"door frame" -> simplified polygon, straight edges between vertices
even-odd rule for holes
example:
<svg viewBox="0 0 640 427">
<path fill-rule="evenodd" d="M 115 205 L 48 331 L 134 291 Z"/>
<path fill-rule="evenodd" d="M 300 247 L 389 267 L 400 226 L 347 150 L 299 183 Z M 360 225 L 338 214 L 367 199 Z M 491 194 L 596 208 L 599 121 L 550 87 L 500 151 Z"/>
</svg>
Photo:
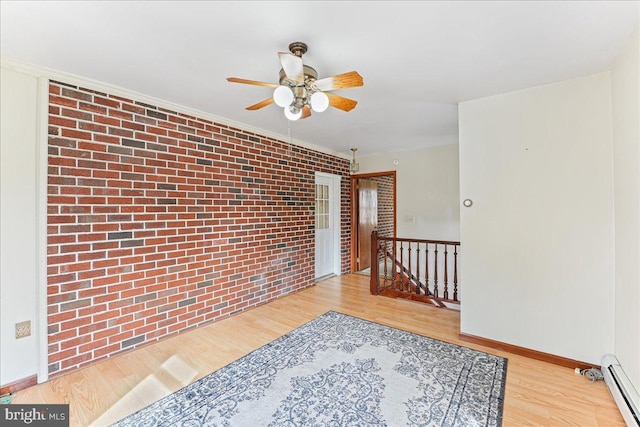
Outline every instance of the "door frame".
<svg viewBox="0 0 640 427">
<path fill-rule="evenodd" d="M 333 273 L 337 276 L 341 275 L 341 225 L 342 221 L 341 214 L 341 184 L 342 176 L 340 175 L 325 173 L 316 171 L 314 178 L 314 185 L 316 181 L 315 178 L 320 176 L 321 177 L 330 179 L 332 182 L 332 187 L 331 202 L 334 228 L 333 233 Z M 314 229 L 314 277 L 315 275 L 315 246 L 316 242 L 315 237 L 315 226 Z"/>
<path fill-rule="evenodd" d="M 358 192 L 356 186 L 357 181 L 360 179 L 364 179 L 383 176 L 392 176 L 393 180 L 393 236 L 396 237 L 397 227 L 397 175 L 395 170 L 390 171 L 376 172 L 371 173 L 355 174 L 350 176 L 351 201 L 350 212 L 350 229 L 351 253 L 350 268 L 352 273 L 356 271 L 357 267 L 357 257 L 358 247 L 357 232 L 359 223 L 358 206 Z"/>
</svg>

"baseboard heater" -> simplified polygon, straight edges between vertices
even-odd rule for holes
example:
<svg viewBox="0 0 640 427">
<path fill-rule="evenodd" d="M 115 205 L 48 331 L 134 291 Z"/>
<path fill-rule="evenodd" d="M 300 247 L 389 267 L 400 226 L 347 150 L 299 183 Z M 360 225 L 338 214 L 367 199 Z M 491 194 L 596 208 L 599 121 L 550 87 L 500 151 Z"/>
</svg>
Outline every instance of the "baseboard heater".
<svg viewBox="0 0 640 427">
<path fill-rule="evenodd" d="M 601 367 L 605 382 L 619 409 L 627 425 L 634 427 L 640 427 L 640 396 L 621 367 L 616 357 L 612 355 L 604 355 Z"/>
</svg>

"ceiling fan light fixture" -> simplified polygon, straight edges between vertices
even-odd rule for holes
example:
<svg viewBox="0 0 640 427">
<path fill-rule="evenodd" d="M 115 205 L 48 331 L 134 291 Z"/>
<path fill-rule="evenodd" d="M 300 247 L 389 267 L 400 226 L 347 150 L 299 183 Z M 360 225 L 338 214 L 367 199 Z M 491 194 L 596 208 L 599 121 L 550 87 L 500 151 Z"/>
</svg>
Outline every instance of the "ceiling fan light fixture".
<svg viewBox="0 0 640 427">
<path fill-rule="evenodd" d="M 273 89 L 272 96 L 245 109 L 251 111 L 258 110 L 274 103 L 284 109 L 284 115 L 290 120 L 305 119 L 312 116 L 312 111 L 319 113 L 331 107 L 347 112 L 355 108 L 357 101 L 333 94 L 331 91 L 341 89 L 363 86 L 363 78 L 355 71 L 318 79 L 318 74 L 316 70 L 303 62 L 302 55 L 307 52 L 307 44 L 300 42 L 295 42 L 288 45 L 291 53 L 277 52 L 282 67 L 279 72 L 279 83 L 270 83 L 234 77 L 227 78 L 228 82 L 247 84 L 266 87 Z"/>
<path fill-rule="evenodd" d="M 298 120 L 302 116 L 302 112 L 301 110 L 297 108 L 292 106 L 293 107 L 285 107 L 284 110 L 284 114 L 286 118 L 292 121 Z"/>
<path fill-rule="evenodd" d="M 316 112 L 320 113 L 324 111 L 328 108 L 329 104 L 329 100 L 328 96 L 324 93 L 320 91 L 313 93 L 310 99 L 311 108 Z"/>
<path fill-rule="evenodd" d="M 283 85 L 279 85 L 274 91 L 273 98 L 275 103 L 279 106 L 284 108 L 289 106 L 294 100 L 294 95 L 292 91 L 289 87 Z"/>
</svg>

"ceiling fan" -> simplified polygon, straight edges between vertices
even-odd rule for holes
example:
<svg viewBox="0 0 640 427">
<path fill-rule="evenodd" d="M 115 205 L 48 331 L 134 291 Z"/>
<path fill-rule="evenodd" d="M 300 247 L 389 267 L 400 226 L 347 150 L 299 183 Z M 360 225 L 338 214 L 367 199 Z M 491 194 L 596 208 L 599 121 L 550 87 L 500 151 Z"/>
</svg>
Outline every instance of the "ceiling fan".
<svg viewBox="0 0 640 427">
<path fill-rule="evenodd" d="M 309 117 L 312 109 L 315 113 L 324 111 L 330 106 L 347 112 L 356 107 L 356 101 L 327 92 L 333 90 L 363 86 L 363 78 L 355 71 L 350 72 L 330 77 L 319 79 L 316 70 L 309 66 L 303 64 L 302 55 L 307 52 L 307 45 L 302 42 L 294 42 L 289 45 L 290 53 L 282 52 L 278 53 L 282 66 L 279 75 L 279 84 L 263 82 L 232 77 L 226 79 L 230 82 L 248 84 L 273 88 L 275 89 L 272 97 L 248 107 L 247 110 L 257 110 L 273 103 L 284 109 L 284 115 L 290 120 L 296 120 Z"/>
</svg>

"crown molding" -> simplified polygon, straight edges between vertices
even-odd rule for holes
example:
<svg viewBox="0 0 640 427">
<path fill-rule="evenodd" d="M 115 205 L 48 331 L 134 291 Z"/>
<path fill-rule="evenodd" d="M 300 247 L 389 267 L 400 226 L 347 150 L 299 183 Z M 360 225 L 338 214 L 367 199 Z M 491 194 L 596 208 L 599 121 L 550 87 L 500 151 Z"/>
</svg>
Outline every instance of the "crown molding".
<svg viewBox="0 0 640 427">
<path fill-rule="evenodd" d="M 311 143 L 247 124 L 211 114 L 168 101 L 157 98 L 103 82 L 52 69 L 29 64 L 12 58 L 1 56 L 0 61 L 1 67 L 18 72 L 31 75 L 35 77 L 59 81 L 77 86 L 131 99 L 173 111 L 205 119 L 214 122 L 241 129 L 270 138 L 344 159 L 351 160 L 349 155 L 331 150 Z"/>
</svg>

